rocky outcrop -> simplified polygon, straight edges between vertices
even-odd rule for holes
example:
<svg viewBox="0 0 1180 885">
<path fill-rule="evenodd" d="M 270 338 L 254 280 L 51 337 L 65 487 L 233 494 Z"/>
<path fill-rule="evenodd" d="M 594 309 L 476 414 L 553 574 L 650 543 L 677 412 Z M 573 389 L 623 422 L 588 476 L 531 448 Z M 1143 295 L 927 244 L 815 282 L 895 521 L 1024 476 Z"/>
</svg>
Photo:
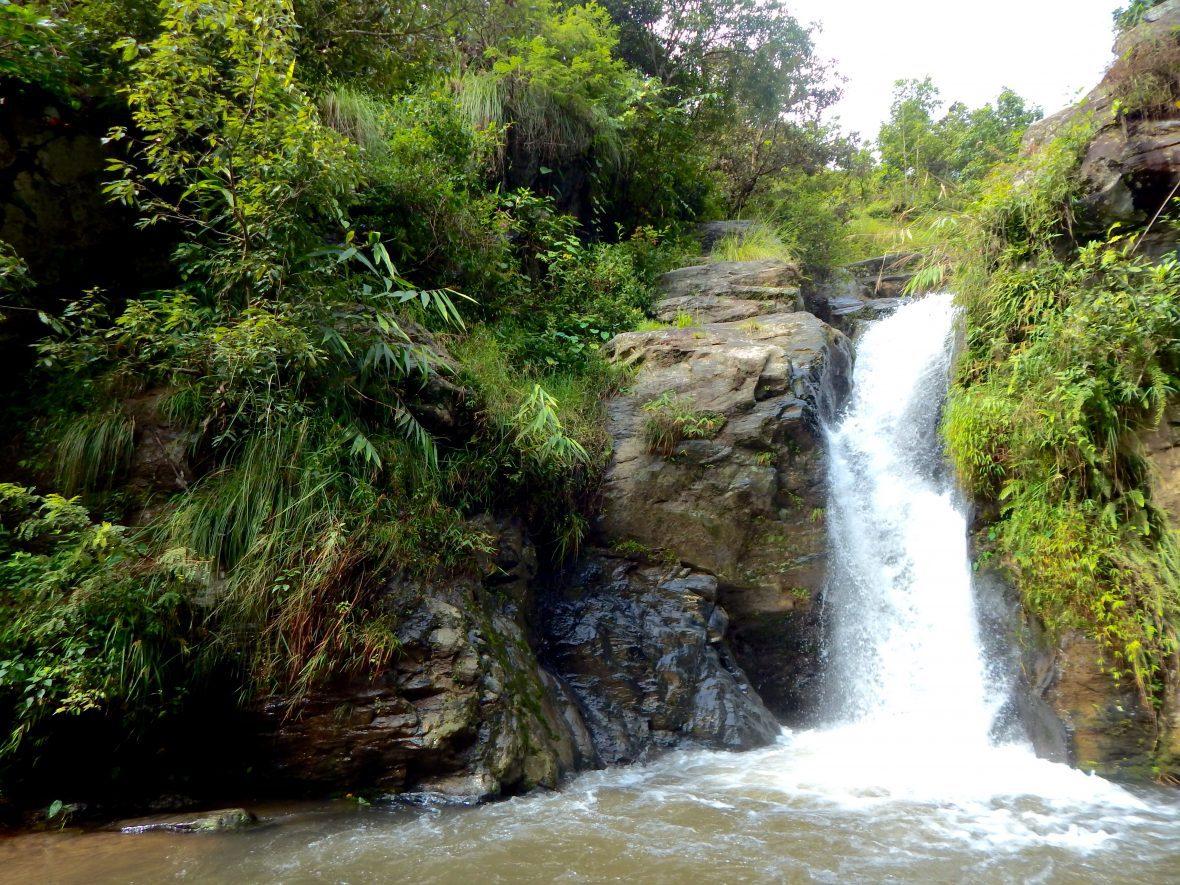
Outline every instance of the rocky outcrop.
<svg viewBox="0 0 1180 885">
<path fill-rule="evenodd" d="M 660 298 L 654 309 L 659 319 L 669 322 L 686 313 L 695 322 L 724 322 L 750 318 L 758 315 L 803 309 L 800 294 L 801 273 L 796 265 L 774 259 L 737 262 L 713 262 L 683 268 L 666 273 L 659 281 Z"/>
<path fill-rule="evenodd" d="M 261 711 L 272 737 L 272 760 L 276 776 L 304 791 L 375 790 L 392 793 L 415 791 L 472 801 L 536 786 L 555 786 L 563 774 L 599 764 L 581 715 L 559 680 L 539 665 L 526 635 L 525 615 L 530 606 L 529 583 L 535 575 L 535 557 L 519 525 L 498 526 L 501 553 L 483 581 L 471 575 L 426 588 L 402 584 L 389 587 L 389 604 L 405 610 L 398 631 L 400 654 L 386 671 L 371 679 L 351 681 L 312 693 L 292 707 L 278 698 Z"/>
<path fill-rule="evenodd" d="M 178 814 L 124 821 L 114 824 L 112 828 L 124 834 L 138 834 L 158 832 L 177 833 L 217 833 L 242 830 L 259 823 L 257 817 L 251 812 L 242 808 L 229 808 L 192 814 Z"/>
<path fill-rule="evenodd" d="M 1034 152 L 1078 123 L 1089 122 L 1097 131 L 1087 146 L 1080 170 L 1085 189 L 1079 221 L 1102 234 L 1113 222 L 1140 223 L 1150 221 L 1164 206 L 1180 181 L 1180 117 L 1175 100 L 1180 98 L 1180 0 L 1168 0 L 1145 13 L 1143 23 L 1120 36 L 1114 48 L 1116 60 L 1100 84 L 1080 102 L 1031 126 L 1025 138 L 1025 152 Z M 1161 99 L 1153 104 L 1144 104 L 1149 95 Z"/>
<path fill-rule="evenodd" d="M 611 357 L 634 372 L 632 384 L 608 403 L 608 427 L 615 449 L 604 483 L 601 534 L 615 549 L 644 551 L 716 577 L 721 605 L 733 619 L 732 646 L 737 660 L 771 710 L 787 719 L 797 714 L 818 671 L 820 628 L 817 602 L 825 574 L 825 469 L 819 429 L 819 415 L 834 408 L 848 391 L 851 350 L 846 337 L 809 313 L 769 311 L 748 318 L 618 336 L 608 347 Z M 798 273 L 780 262 L 744 262 L 680 270 L 663 283 L 669 298 L 708 293 L 722 310 L 746 304 L 752 280 L 777 292 Z"/>
<path fill-rule="evenodd" d="M 670 563 L 642 563 L 598 551 L 583 560 L 577 572 L 544 606 L 544 660 L 564 681 L 583 712 L 599 758 L 608 765 L 648 759 L 655 751 L 687 745 L 736 750 L 765 745 L 776 737 L 780 728 L 734 661 L 725 641 L 728 618 L 718 603 L 717 578 Z"/>
<path fill-rule="evenodd" d="M 1152 776 L 1158 732 L 1155 716 L 1143 703 L 1132 681 L 1117 682 L 1111 675 L 1113 664 L 1097 641 L 1077 631 L 1071 631 L 1061 636 L 1049 654 L 1032 652 L 1039 668 L 1031 674 L 1040 688 L 1040 694 L 1064 726 L 1068 758 L 1071 764 L 1109 776 L 1128 778 L 1148 778 Z"/>
</svg>

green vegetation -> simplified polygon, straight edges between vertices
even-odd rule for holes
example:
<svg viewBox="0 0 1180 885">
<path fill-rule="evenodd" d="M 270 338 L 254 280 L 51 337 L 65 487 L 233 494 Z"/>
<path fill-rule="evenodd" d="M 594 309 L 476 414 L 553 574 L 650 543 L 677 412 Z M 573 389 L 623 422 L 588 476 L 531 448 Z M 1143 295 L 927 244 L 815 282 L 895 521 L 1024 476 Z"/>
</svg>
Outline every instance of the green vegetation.
<svg viewBox="0 0 1180 885">
<path fill-rule="evenodd" d="M 715 436 L 724 426 L 726 419 L 717 413 L 693 409 L 687 397 L 677 396 L 671 391 L 666 391 L 658 397 L 644 404 L 643 408 L 646 415 L 644 426 L 644 436 L 650 452 L 666 457 L 673 454 L 678 444 L 684 440 L 709 439 Z"/>
<path fill-rule="evenodd" d="M 105 194 L 171 253 L 153 286 L 102 278 L 103 287 L 52 293 L 8 244 L 0 244 L 0 309 L 7 320 L 5 347 L 27 355 L 3 400 L 19 436 L 5 451 L 0 566 L 0 792 L 52 762 L 56 737 L 101 725 L 132 745 L 163 720 L 183 721 L 194 689 L 214 678 L 247 707 L 269 699 L 290 705 L 332 680 L 378 674 L 398 652 L 399 592 L 470 567 L 491 549 L 482 513 L 520 515 L 547 561 L 557 566 L 583 544 L 608 449 L 601 400 L 620 382 L 599 351 L 616 334 L 650 321 L 654 278 L 697 249 L 690 223 L 744 206 L 798 169 L 822 169 L 837 138 L 816 121 L 835 96 L 805 28 L 777 7 L 737 2 L 643 11 L 587 3 L 442 1 L 403 10 L 377 0 L 47 0 L 0 6 L 0 79 L 7 93 L 107 123 Z M 683 439 L 713 434 L 716 421 L 668 405 L 671 432 Z M 774 233 L 743 250 L 787 252 Z"/>
<path fill-rule="evenodd" d="M 941 228 L 977 197 L 985 177 L 995 165 L 1015 158 L 1026 128 L 1041 115 L 1013 91 L 1004 89 L 994 102 L 972 109 L 957 101 L 946 106 L 930 78 L 896 83 L 889 117 L 871 143 L 838 136 L 828 142 L 832 152 L 826 164 L 774 176 L 753 192 L 746 205 L 761 221 L 752 234 L 761 247 L 752 251 L 774 257 L 792 256 L 810 265 L 830 265 L 897 251 L 921 251 L 934 247 L 946 237 Z"/>
<path fill-rule="evenodd" d="M 1142 450 L 1141 435 L 1158 424 L 1180 369 L 1180 265 L 1173 256 L 1154 263 L 1138 253 L 1143 231 L 1115 229 L 1087 239 L 1076 219 L 1081 155 L 1093 129 L 1083 121 L 1019 168 L 999 170 L 956 229 L 952 253 L 956 286 L 967 309 L 967 340 L 944 422 L 949 447 L 969 491 L 998 508 L 988 536 L 1015 573 L 1027 604 L 1051 629 L 1081 628 L 1102 643 L 1115 679 L 1133 680 L 1150 708 L 1162 705 L 1165 672 L 1177 647 L 1176 626 L 1180 611 L 1180 556 L 1165 514 L 1151 500 L 1149 471 Z"/>
</svg>

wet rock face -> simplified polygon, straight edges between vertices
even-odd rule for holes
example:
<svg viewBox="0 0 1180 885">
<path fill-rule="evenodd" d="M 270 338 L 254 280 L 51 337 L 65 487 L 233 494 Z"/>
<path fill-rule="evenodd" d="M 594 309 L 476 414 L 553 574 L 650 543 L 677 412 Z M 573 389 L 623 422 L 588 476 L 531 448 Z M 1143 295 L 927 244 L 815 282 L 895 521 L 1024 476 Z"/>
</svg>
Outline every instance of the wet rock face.
<svg viewBox="0 0 1180 885">
<path fill-rule="evenodd" d="M 539 666 L 524 633 L 523 612 L 536 563 L 517 525 L 501 535 L 502 547 L 494 582 L 462 577 L 444 586 L 390 588 L 391 598 L 407 608 L 398 633 L 402 653 L 385 672 L 313 693 L 290 710 L 280 698 L 261 711 L 271 734 L 276 777 L 309 792 L 348 789 L 374 789 L 388 792 L 423 791 L 471 801 L 540 785 L 554 787 L 562 775 L 598 763 L 580 714 L 560 681 Z"/>
<path fill-rule="evenodd" d="M 919 253 L 893 253 L 841 267 L 813 269 L 802 288 L 802 296 L 806 309 L 851 337 L 855 337 L 865 324 L 879 318 L 895 309 L 922 258 Z"/>
<path fill-rule="evenodd" d="M 1155 717 L 1143 704 L 1131 681 L 1116 683 L 1110 674 L 1111 663 L 1095 639 L 1071 631 L 1060 639 L 1048 660 L 1049 668 L 1040 675 L 1043 696 L 1065 727 L 1070 763 L 1109 776 L 1139 779 L 1150 778 L 1157 736 Z"/>
<path fill-rule="evenodd" d="M 1153 480 L 1151 497 L 1153 502 L 1167 512 L 1174 532 L 1180 532 L 1180 402 L 1173 401 L 1165 413 L 1158 428 L 1145 438 L 1145 447 L 1152 470 Z M 1174 770 L 1180 766 L 1180 674 L 1173 675 L 1173 685 L 1161 716 L 1165 737 L 1161 745 L 1161 754 Z"/>
<path fill-rule="evenodd" d="M 728 618 L 717 602 L 718 590 L 716 578 L 675 565 L 640 563 L 598 552 L 584 560 L 576 576 L 545 605 L 543 660 L 561 677 L 580 706 L 600 759 L 608 765 L 648 759 L 655 751 L 687 745 L 736 750 L 765 746 L 776 738 L 780 728 L 733 659 L 724 641 Z"/>
<path fill-rule="evenodd" d="M 1144 705 L 1132 682 L 1117 683 L 1110 674 L 1112 664 L 1097 642 L 1075 630 L 1054 639 L 1047 634 L 1037 619 L 1025 610 L 1011 582 L 994 570 L 982 570 L 975 578 L 976 595 L 993 683 L 1002 682 L 1009 686 L 1009 704 L 1000 716 L 1002 732 L 997 738 L 1027 736 L 1040 756 L 1120 779 L 1149 779 L 1153 773 L 1158 735 L 1157 720 Z"/>
<path fill-rule="evenodd" d="M 652 550 L 717 578 L 721 603 L 734 622 L 729 636 L 738 661 L 774 714 L 792 719 L 804 704 L 819 667 L 820 627 L 816 604 L 825 576 L 826 532 L 824 520 L 826 473 L 818 423 L 820 414 L 835 409 L 848 391 L 852 348 L 844 336 L 808 312 L 763 312 L 747 319 L 618 336 L 610 345 L 611 357 L 636 371 L 632 385 L 608 403 L 608 429 L 614 442 L 614 456 L 605 479 L 600 533 L 615 548 Z M 650 426 L 662 400 L 683 416 L 710 415 L 714 424 L 704 438 L 682 439 L 667 448 L 653 447 Z M 770 272 L 766 262 L 742 262 L 707 276 L 720 282 L 709 293 L 720 309 L 747 308 L 750 300 L 745 280 Z M 681 280 L 703 278 L 694 267 Z"/>
<path fill-rule="evenodd" d="M 1025 612 L 1016 589 L 999 571 L 984 568 L 977 573 L 973 581 L 982 642 L 989 667 L 989 681 L 1006 693 L 1006 704 L 997 716 L 997 725 L 993 738 L 1000 741 L 1025 738 L 1031 741 L 1037 755 L 1054 762 L 1069 763 L 1071 755 L 1069 730 L 1045 697 L 1052 680 L 1054 651 L 1039 624 Z"/>
</svg>

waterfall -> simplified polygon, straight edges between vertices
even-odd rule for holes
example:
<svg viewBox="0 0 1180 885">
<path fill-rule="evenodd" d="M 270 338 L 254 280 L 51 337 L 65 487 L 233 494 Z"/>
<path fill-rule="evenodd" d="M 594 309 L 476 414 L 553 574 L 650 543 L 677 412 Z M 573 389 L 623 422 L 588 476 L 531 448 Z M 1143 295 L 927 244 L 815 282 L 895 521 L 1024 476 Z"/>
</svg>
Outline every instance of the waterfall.
<svg viewBox="0 0 1180 885">
<path fill-rule="evenodd" d="M 827 597 L 832 617 L 826 697 L 830 716 L 837 721 L 870 723 L 881 739 L 913 749 L 953 744 L 960 754 L 965 747 L 986 745 L 1004 694 L 989 687 L 974 605 L 968 553 L 966 511 L 939 443 L 939 419 L 948 384 L 958 311 L 950 295 L 936 294 L 907 305 L 868 328 L 858 347 L 852 398 L 841 421 L 826 429 L 830 456 L 830 577 Z"/>
<path fill-rule="evenodd" d="M 1027 739 L 996 727 L 1012 689 L 1003 667 L 989 666 L 980 634 L 968 547 L 967 508 L 941 444 L 939 426 L 949 383 L 959 317 L 952 295 L 942 292 L 903 304 L 893 314 L 870 325 L 858 344 L 851 398 L 843 413 L 825 427 L 829 456 L 829 575 L 825 601 L 830 622 L 823 691 L 827 727 L 791 736 L 797 760 L 805 753 L 811 768 L 797 785 L 842 802 L 893 800 L 947 803 L 988 817 L 998 797 L 1035 796 L 1048 801 L 1134 803 L 1133 797 L 1106 781 L 1036 757 Z M 782 772 L 787 780 L 798 778 L 800 765 L 793 763 Z"/>
</svg>

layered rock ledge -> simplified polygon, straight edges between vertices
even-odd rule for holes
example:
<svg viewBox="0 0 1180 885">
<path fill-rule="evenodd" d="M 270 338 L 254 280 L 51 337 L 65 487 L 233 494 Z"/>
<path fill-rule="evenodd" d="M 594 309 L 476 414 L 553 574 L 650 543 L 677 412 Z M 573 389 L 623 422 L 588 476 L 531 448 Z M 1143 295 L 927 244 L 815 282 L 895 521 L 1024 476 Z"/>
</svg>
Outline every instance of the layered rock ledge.
<svg viewBox="0 0 1180 885">
<path fill-rule="evenodd" d="M 851 347 L 846 337 L 809 312 L 780 310 L 778 296 L 800 272 L 783 262 L 739 262 L 686 268 L 664 276 L 661 307 L 687 297 L 711 299 L 705 316 L 726 317 L 740 309 L 742 319 L 699 322 L 681 327 L 619 335 L 609 346 L 611 357 L 633 371 L 633 381 L 608 404 L 608 427 L 615 453 L 605 479 L 601 533 L 615 549 L 665 558 L 717 578 L 720 604 L 733 620 L 733 654 L 770 710 L 788 720 L 800 712 L 818 672 L 821 631 L 817 602 L 825 576 L 826 530 L 824 522 L 826 476 L 819 420 L 839 407 L 850 384 Z M 705 416 L 713 430 L 662 449 L 653 445 L 651 426 L 665 411 L 691 422 Z M 748 298 L 753 279 L 776 284 L 760 288 L 776 297 Z"/>
</svg>

